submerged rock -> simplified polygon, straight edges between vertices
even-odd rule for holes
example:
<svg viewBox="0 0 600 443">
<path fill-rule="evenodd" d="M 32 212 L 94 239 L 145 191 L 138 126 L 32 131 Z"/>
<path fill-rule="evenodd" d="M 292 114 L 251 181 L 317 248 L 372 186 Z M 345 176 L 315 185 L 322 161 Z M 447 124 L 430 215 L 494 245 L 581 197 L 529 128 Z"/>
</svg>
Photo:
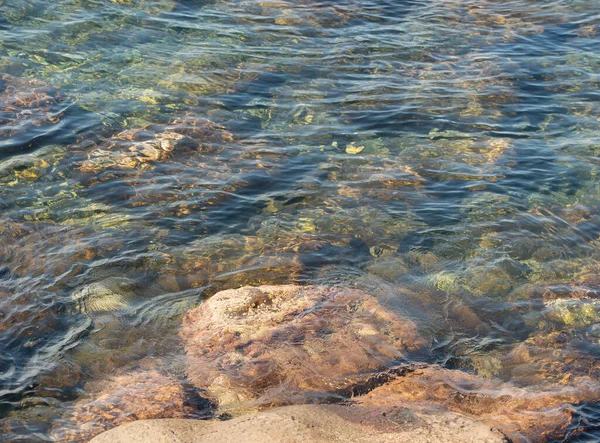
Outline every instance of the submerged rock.
<svg viewBox="0 0 600 443">
<path fill-rule="evenodd" d="M 553 383 L 559 386 L 570 386 L 585 383 L 589 380 L 596 385 L 600 379 L 600 364 L 596 356 L 600 348 L 597 337 L 594 337 L 594 327 L 590 326 L 568 330 L 540 333 L 514 346 L 502 359 L 502 378 L 523 386 L 536 386 Z"/>
<path fill-rule="evenodd" d="M 128 424 L 102 434 L 93 439 L 91 443 L 165 443 L 175 441 L 201 443 L 218 442 L 294 442 L 303 441 L 328 443 L 333 441 L 370 443 L 374 441 L 423 443 L 428 442 L 473 442 L 483 443 L 502 442 L 506 439 L 498 432 L 483 424 L 461 415 L 447 412 L 418 412 L 400 408 L 354 407 L 331 405 L 304 405 L 282 407 L 252 415 L 248 415 L 225 421 L 173 420 L 145 420 Z"/>
<path fill-rule="evenodd" d="M 3 185 L 14 186 L 20 183 L 29 183 L 38 179 L 50 169 L 51 165 L 45 160 L 43 158 L 32 155 L 22 155 L 4 162 L 0 168 L 0 183 Z"/>
<path fill-rule="evenodd" d="M 77 305 L 78 310 L 85 314 L 89 314 L 111 312 L 122 310 L 128 307 L 133 297 L 135 297 L 135 282 L 125 278 L 117 278 L 115 277 L 92 283 L 81 288 L 72 293 L 73 302 Z"/>
<path fill-rule="evenodd" d="M 148 169 L 155 163 L 166 159 L 181 150 L 215 153 L 215 150 L 221 149 L 224 143 L 233 141 L 232 135 L 222 127 L 206 119 L 182 117 L 174 120 L 168 125 L 150 125 L 146 127 L 125 130 L 110 138 L 93 149 L 88 154 L 88 159 L 82 162 L 80 170 L 85 172 L 106 170 L 111 168 L 124 170 L 133 169 Z"/>
<path fill-rule="evenodd" d="M 223 409 L 246 405 L 259 406 L 304 402 L 327 397 L 353 384 L 360 375 L 380 370 L 405 358 L 406 354 L 421 349 L 426 343 L 412 321 L 384 309 L 375 298 L 359 290 L 313 286 L 304 287 L 288 285 L 252 287 L 222 291 L 185 316 L 181 333 L 188 358 L 187 377 L 198 387 L 204 390 Z"/>
<path fill-rule="evenodd" d="M 151 135 L 142 130 L 127 130 L 118 134 L 106 143 L 90 152 L 89 159 L 81 165 L 81 171 L 92 171 L 110 168 L 127 169 L 145 169 L 155 162 L 167 158 L 176 147 L 184 139 L 184 135 L 166 131 Z"/>
<path fill-rule="evenodd" d="M 34 128 L 58 123 L 62 118 L 62 112 L 55 107 L 62 99 L 61 93 L 38 80 L 19 78 L 6 74 L 0 76 L 0 137 L 10 137 L 30 130 Z"/>
<path fill-rule="evenodd" d="M 52 425 L 51 436 L 55 441 L 77 441 L 88 439 L 101 432 L 123 423 L 138 420 L 157 418 L 184 418 L 190 416 L 192 408 L 187 405 L 185 390 L 179 382 L 161 370 L 159 363 L 148 359 L 139 362 L 135 368 L 121 371 L 108 379 L 91 382 L 86 385 L 87 397 L 76 402 L 65 412 L 60 420 L 56 420 Z"/>
<path fill-rule="evenodd" d="M 366 406 L 390 406 L 440 410 L 440 408 L 470 416 L 499 429 L 515 441 L 528 441 L 539 442 L 563 437 L 572 420 L 575 404 L 588 401 L 596 401 L 600 398 L 598 382 L 582 379 L 577 383 L 562 386 L 554 384 L 527 389 L 516 387 L 508 383 L 484 379 L 461 371 L 444 369 L 434 366 L 408 371 L 366 394 L 355 399 L 355 403 Z"/>
</svg>

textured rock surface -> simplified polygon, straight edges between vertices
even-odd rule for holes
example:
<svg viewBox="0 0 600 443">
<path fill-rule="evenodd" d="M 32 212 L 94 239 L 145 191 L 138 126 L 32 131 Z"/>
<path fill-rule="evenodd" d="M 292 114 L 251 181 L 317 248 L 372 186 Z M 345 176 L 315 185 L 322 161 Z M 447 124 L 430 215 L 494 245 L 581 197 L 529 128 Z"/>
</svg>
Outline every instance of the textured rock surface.
<svg viewBox="0 0 600 443">
<path fill-rule="evenodd" d="M 71 296 L 79 311 L 86 314 L 102 313 L 121 310 L 127 307 L 130 300 L 135 296 L 134 283 L 126 278 L 109 278 L 99 282 L 95 282 L 73 291 Z"/>
<path fill-rule="evenodd" d="M 469 442 L 488 443 L 505 441 L 502 435 L 485 425 L 461 415 L 452 413 L 421 413 L 399 408 L 354 407 L 327 405 L 303 405 L 279 408 L 222 422 L 189 420 L 148 420 L 131 423 L 109 431 L 94 438 L 91 443 L 167 443 L 250 442 L 362 442 L 409 442 L 413 443 L 438 442 Z"/>
<path fill-rule="evenodd" d="M 231 134 L 222 127 L 204 119 L 180 118 L 175 120 L 169 125 L 152 125 L 142 128 L 125 130 L 112 137 L 89 152 L 88 159 L 81 163 L 80 170 L 91 172 L 97 172 L 109 169 L 125 170 L 132 169 L 148 169 L 155 163 L 163 160 L 182 150 L 214 153 L 215 149 L 220 149 L 221 144 L 234 141 Z"/>
<path fill-rule="evenodd" d="M 600 397 L 598 383 L 583 378 L 567 386 L 555 384 L 531 389 L 518 388 L 506 383 L 488 380 L 460 371 L 444 369 L 434 366 L 416 369 L 392 380 L 355 399 L 356 404 L 382 407 L 389 406 L 428 409 L 426 408 L 444 409 L 473 417 L 499 429 L 515 441 L 529 441 L 540 442 L 555 438 L 560 439 L 571 422 L 574 410 L 572 404 L 589 401 L 597 401 Z"/>
<path fill-rule="evenodd" d="M 412 321 L 385 310 L 375 299 L 364 292 L 354 289 L 288 285 L 252 287 L 222 291 L 185 316 L 181 333 L 188 358 L 188 378 L 198 387 L 202 389 L 222 408 L 237 407 L 245 403 L 257 405 L 278 405 L 316 400 L 355 383 L 359 375 L 378 371 L 404 358 L 406 353 L 419 350 L 425 343 Z"/>
<path fill-rule="evenodd" d="M 63 418 L 53 424 L 51 436 L 58 441 L 77 441 L 90 438 L 106 430 L 130 421 L 157 418 L 183 418 L 189 416 L 191 409 L 186 405 L 184 389 L 179 382 L 160 370 L 160 365 L 152 360 L 147 359 L 141 361 L 136 369 L 124 370 L 106 380 L 99 381 L 86 386 L 89 396 L 78 401 L 64 414 Z"/>
</svg>

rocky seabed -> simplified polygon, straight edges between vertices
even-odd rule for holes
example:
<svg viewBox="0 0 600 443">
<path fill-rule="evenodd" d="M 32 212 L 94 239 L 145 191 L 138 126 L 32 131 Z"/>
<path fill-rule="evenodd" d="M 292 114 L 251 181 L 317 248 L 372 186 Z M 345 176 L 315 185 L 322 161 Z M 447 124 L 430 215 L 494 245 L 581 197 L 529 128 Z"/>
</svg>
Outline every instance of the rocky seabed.
<svg viewBox="0 0 600 443">
<path fill-rule="evenodd" d="M 159 358 L 148 357 L 119 369 L 107 379 L 87 383 L 88 396 L 75 402 L 53 425 L 51 435 L 57 441 L 128 442 L 290 441 L 366 441 L 531 442 L 563 437 L 572 422 L 575 403 L 599 401 L 598 381 L 574 370 L 568 380 L 544 382 L 530 388 L 424 361 L 431 343 L 413 320 L 396 312 L 365 291 L 347 287 L 280 285 L 223 290 L 184 314 L 179 334 L 185 354 Z M 535 342 L 518 345 L 506 359 L 522 359 L 512 365 L 514 372 L 534 364 L 560 364 L 555 351 L 552 356 L 535 354 L 531 362 L 524 354 L 536 350 Z M 213 414 L 205 420 L 190 420 L 198 404 L 209 404 Z M 183 375 L 171 369 L 180 365 Z"/>
</svg>

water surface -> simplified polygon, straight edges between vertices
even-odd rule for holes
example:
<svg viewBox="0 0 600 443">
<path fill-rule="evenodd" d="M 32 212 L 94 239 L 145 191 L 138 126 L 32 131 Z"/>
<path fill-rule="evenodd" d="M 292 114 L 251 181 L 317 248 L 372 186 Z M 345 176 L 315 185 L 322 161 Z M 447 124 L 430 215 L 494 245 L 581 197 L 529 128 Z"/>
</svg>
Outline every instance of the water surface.
<svg viewBox="0 0 600 443">
<path fill-rule="evenodd" d="M 183 312 L 223 288 L 270 283 L 317 283 L 354 285 L 382 295 L 391 286 L 399 293 L 390 304 L 413 318 L 432 344 L 423 360 L 530 387 L 565 377 L 564 367 L 556 371 L 532 367 L 530 374 L 517 373 L 500 358 L 525 340 L 540 340 L 562 331 L 568 338 L 568 348 L 587 362 L 600 358 L 599 251 L 600 217 L 600 5 L 590 0 L 429 0 L 258 1 L 128 0 L 0 0 L 0 411 L 5 441 L 47 441 L 63 410 L 86 393 L 86 384 L 144 357 L 165 355 L 182 347 L 176 335 Z M 572 441 L 599 438 L 597 405 L 579 405 Z M 597 377 L 596 370 L 575 365 L 565 370 Z"/>
</svg>

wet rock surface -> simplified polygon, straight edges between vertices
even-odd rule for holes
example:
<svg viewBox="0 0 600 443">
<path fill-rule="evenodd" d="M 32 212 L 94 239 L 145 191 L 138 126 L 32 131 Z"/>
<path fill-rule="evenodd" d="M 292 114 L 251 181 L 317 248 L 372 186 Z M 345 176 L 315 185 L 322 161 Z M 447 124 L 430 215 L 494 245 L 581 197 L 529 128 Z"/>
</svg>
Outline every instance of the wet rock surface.
<svg viewBox="0 0 600 443">
<path fill-rule="evenodd" d="M 598 382 L 588 379 L 581 379 L 577 382 L 568 385 L 550 384 L 542 387 L 530 388 L 518 388 L 511 384 L 482 378 L 461 371 L 444 369 L 436 366 L 426 366 L 407 371 L 365 394 L 354 399 L 357 404 L 368 406 L 402 406 L 412 408 L 426 409 L 430 408 L 447 410 L 467 415 L 497 428 L 516 441 L 532 441 L 539 442 L 563 438 L 568 427 L 571 423 L 574 411 L 573 405 L 587 401 L 596 401 L 600 398 Z"/>
<path fill-rule="evenodd" d="M 236 413 L 269 406 L 294 403 L 343 401 L 350 396 L 354 404 L 376 407 L 405 407 L 422 410 L 444 410 L 465 414 L 499 429 L 517 441 L 543 441 L 554 438 L 563 438 L 572 422 L 578 404 L 600 401 L 597 363 L 590 351 L 595 330 L 588 327 L 533 334 L 526 340 L 500 346 L 482 343 L 480 351 L 467 353 L 469 364 L 465 367 L 475 369 L 476 374 L 423 363 L 387 370 L 393 363 L 414 355 L 427 344 L 413 322 L 387 310 L 373 297 L 360 290 L 334 287 L 265 286 L 223 291 L 186 315 L 182 332 L 188 358 L 188 377 L 224 410 Z M 464 323 L 466 328 L 482 329 L 483 324 L 476 312 L 456 303 L 447 308 L 450 321 Z M 577 323 L 583 315 L 573 307 L 563 313 L 552 305 L 541 321 L 552 319 L 554 328 L 562 326 L 557 318 Z M 587 307 L 585 322 L 595 312 Z M 453 349 L 457 356 L 462 352 L 458 346 Z"/>
<path fill-rule="evenodd" d="M 192 415 L 193 409 L 187 403 L 185 390 L 181 383 L 166 371 L 165 363 L 148 358 L 138 362 L 136 367 L 122 369 L 107 379 L 92 382 L 87 385 L 88 396 L 77 401 L 65 411 L 61 418 L 54 422 L 50 434 L 55 441 L 84 441 L 103 431 L 124 423 L 139 420 L 158 418 L 184 418 Z"/>
<path fill-rule="evenodd" d="M 248 287 L 220 292 L 185 316 L 181 333 L 188 358 L 188 378 L 223 409 L 252 405 L 257 406 L 298 403 L 330 397 L 337 391 L 351 385 L 361 375 L 380 370 L 405 358 L 409 353 L 417 351 L 427 344 L 412 321 L 385 310 L 374 297 L 356 289 L 285 285 L 274 286 Z"/>
<path fill-rule="evenodd" d="M 355 280 L 357 287 L 370 287 L 370 291 L 339 286 L 297 285 L 246 287 L 221 291 L 185 313 L 180 335 L 184 348 L 171 340 L 171 353 L 160 359 L 149 357 L 153 347 L 130 336 L 127 349 L 117 339 L 119 312 L 134 284 L 125 278 L 104 280 L 84 286 L 70 296 L 98 296 L 83 312 L 92 317 L 97 328 L 90 341 L 71 353 L 74 381 L 64 380 L 65 386 L 82 383 L 88 395 L 61 409 L 61 418 L 52 420 L 50 435 L 59 441 L 83 441 L 121 424 L 143 420 L 130 427 L 118 428 L 95 441 L 148 438 L 144 441 L 201 441 L 218 436 L 225 442 L 246 433 L 247 441 L 367 441 L 503 441 L 503 434 L 515 441 L 539 442 L 563 438 L 572 425 L 577 404 L 600 401 L 600 385 L 594 358 L 579 351 L 596 336 L 594 328 L 580 326 L 573 329 L 538 334 L 516 343 L 469 354 L 467 369 L 476 368 L 476 374 L 432 364 L 427 341 L 412 320 L 395 312 L 377 288 L 382 281 L 364 276 Z M 563 311 L 563 304 L 550 303 L 546 317 L 535 317 L 529 321 L 549 321 L 557 329 L 565 319 L 572 320 L 577 300 L 568 304 L 571 310 Z M 448 311 L 458 322 L 469 320 L 474 328 L 482 322 L 475 312 L 457 304 Z M 146 419 L 208 417 L 216 415 L 221 419 L 242 416 L 226 422 L 142 421 Z M 101 355 L 118 369 L 109 378 L 102 377 Z M 125 363 L 137 352 L 140 359 L 136 365 Z M 2 425 L 16 426 L 18 414 Z M 291 404 L 301 405 L 298 410 L 277 407 Z M 38 403 L 43 404 L 44 391 L 38 392 Z M 339 403 L 318 406 L 306 403 Z M 404 306 L 413 294 L 405 294 Z M 89 347 L 99 345 L 100 354 Z M 460 345 L 453 349 L 460 356 Z M 258 410 L 270 410 L 252 416 Z M 57 367 L 56 375 L 65 370 Z"/>
<path fill-rule="evenodd" d="M 79 311 L 86 314 L 103 313 L 121 310 L 127 307 L 130 300 L 135 297 L 135 282 L 124 278 L 109 278 L 102 281 L 92 283 L 76 290 L 71 295 L 72 299 Z"/>
</svg>

